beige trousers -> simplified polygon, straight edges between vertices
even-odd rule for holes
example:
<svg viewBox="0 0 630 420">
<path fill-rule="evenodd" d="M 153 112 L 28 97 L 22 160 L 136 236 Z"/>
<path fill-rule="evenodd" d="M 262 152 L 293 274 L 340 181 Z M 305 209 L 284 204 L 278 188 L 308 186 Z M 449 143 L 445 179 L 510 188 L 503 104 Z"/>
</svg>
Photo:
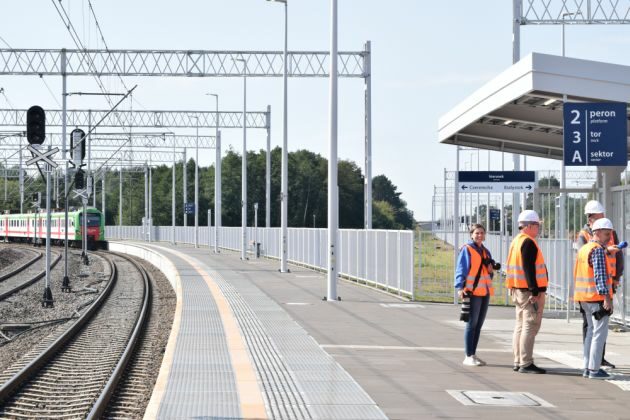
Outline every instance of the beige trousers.
<svg viewBox="0 0 630 420">
<path fill-rule="evenodd" d="M 533 364 L 533 351 L 535 338 L 540 329 L 543 315 L 545 297 L 545 293 L 540 293 L 538 303 L 538 311 L 535 311 L 533 306 L 528 300 L 532 293 L 528 291 L 513 289 L 510 292 L 512 297 L 512 301 L 515 305 L 516 321 L 513 337 L 514 366 L 526 367 Z"/>
</svg>

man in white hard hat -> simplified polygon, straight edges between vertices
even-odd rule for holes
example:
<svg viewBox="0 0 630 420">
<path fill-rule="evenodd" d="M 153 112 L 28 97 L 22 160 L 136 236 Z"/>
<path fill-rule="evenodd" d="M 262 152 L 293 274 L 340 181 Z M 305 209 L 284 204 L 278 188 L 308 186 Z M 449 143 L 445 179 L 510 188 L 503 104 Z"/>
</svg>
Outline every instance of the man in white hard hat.
<svg viewBox="0 0 630 420">
<path fill-rule="evenodd" d="M 546 370 L 535 366 L 533 356 L 534 341 L 541 325 L 545 300 L 545 295 L 548 282 L 548 271 L 541 250 L 536 241 L 540 228 L 540 220 L 538 214 L 532 210 L 525 210 L 518 216 L 519 233 L 512 241 L 508 256 L 506 272 L 506 286 L 509 290 L 515 307 L 516 315 L 516 320 L 513 338 L 513 345 L 514 361 L 513 370 L 523 373 L 545 374 Z"/>
<path fill-rule="evenodd" d="M 593 238 L 579 250 L 574 267 L 574 275 L 575 285 L 574 298 L 580 305 L 582 309 L 586 314 L 586 319 L 588 323 L 586 337 L 584 341 L 584 367 L 583 376 L 592 379 L 608 379 L 612 377 L 601 368 L 602 355 L 608 332 L 609 317 L 613 310 L 613 282 L 609 272 L 609 266 L 606 260 L 606 247 L 612 234 L 613 226 L 610 220 L 606 218 L 600 218 L 592 224 Z"/>
<path fill-rule="evenodd" d="M 613 229 L 609 241 L 606 245 L 607 252 L 606 257 L 608 265 L 608 272 L 613 281 L 613 293 L 615 293 L 619 283 L 619 278 L 623 275 L 624 267 L 624 262 L 623 253 L 619 251 L 616 245 L 619 244 L 619 238 Z M 576 245 L 576 249 L 578 250 L 593 238 L 592 224 L 596 221 L 605 217 L 605 208 L 601 203 L 595 200 L 587 202 L 584 209 L 584 213 L 587 217 L 587 222 L 577 236 Z M 588 324 L 586 314 L 580 306 L 580 311 L 583 318 L 583 341 L 585 340 L 587 331 Z M 615 368 L 615 365 L 605 359 L 605 344 L 603 347 L 601 366 L 607 368 Z"/>
</svg>

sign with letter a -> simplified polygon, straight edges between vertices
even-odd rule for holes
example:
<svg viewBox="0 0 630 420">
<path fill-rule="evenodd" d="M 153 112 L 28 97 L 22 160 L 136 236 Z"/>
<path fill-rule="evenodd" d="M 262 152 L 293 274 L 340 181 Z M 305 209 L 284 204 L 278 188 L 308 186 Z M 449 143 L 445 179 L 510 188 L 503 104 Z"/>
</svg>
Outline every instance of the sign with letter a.
<svg viewBox="0 0 630 420">
<path fill-rule="evenodd" d="M 565 166 L 627 166 L 627 105 L 623 103 L 572 103 L 566 102 L 564 106 L 564 160 Z"/>
</svg>

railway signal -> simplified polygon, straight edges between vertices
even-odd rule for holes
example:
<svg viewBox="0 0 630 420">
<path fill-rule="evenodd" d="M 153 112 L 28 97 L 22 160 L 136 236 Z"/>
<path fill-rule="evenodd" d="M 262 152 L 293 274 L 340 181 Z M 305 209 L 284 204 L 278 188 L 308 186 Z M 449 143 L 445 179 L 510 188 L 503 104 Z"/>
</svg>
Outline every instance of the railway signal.
<svg viewBox="0 0 630 420">
<path fill-rule="evenodd" d="M 86 152 L 85 139 L 86 135 L 84 131 L 76 127 L 70 134 L 70 144 L 71 162 L 75 167 L 79 168 L 86 165 L 83 162 L 85 158 Z"/>
<path fill-rule="evenodd" d="M 36 105 L 31 107 L 27 111 L 27 140 L 29 144 L 34 145 L 40 145 L 44 142 L 45 138 L 45 125 L 46 121 L 45 116 L 45 111 L 39 106 Z"/>
</svg>

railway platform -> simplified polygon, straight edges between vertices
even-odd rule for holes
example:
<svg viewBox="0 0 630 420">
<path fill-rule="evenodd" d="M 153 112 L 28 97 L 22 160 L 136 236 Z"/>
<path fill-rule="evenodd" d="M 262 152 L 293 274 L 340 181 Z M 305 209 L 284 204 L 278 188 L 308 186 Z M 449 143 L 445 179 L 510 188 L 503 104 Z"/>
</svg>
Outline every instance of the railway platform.
<svg viewBox="0 0 630 420">
<path fill-rule="evenodd" d="M 610 331 L 606 357 L 616 365 L 614 380 L 598 381 L 581 378 L 581 320 L 545 319 L 535 347 L 536 364 L 549 370 L 547 375 L 518 374 L 512 371 L 511 339 L 513 308 L 491 307 L 483 330 L 478 353 L 489 365 L 476 368 L 463 366 L 463 323 L 458 321 L 458 308 L 452 305 L 404 301 L 375 290 L 342 281 L 338 284 L 342 302 L 325 302 L 326 281 L 323 274 L 293 266 L 290 273 L 280 274 L 277 262 L 261 258 L 242 262 L 237 254 L 227 251 L 215 256 L 208 248 L 122 241 L 111 243 L 111 249 L 141 256 L 161 268 L 177 290 L 178 302 L 175 320 L 159 376 L 145 418 L 251 418 L 322 419 L 525 418 L 582 419 L 604 416 L 608 418 L 629 418 L 628 401 L 630 386 L 630 334 L 620 331 Z"/>
</svg>

